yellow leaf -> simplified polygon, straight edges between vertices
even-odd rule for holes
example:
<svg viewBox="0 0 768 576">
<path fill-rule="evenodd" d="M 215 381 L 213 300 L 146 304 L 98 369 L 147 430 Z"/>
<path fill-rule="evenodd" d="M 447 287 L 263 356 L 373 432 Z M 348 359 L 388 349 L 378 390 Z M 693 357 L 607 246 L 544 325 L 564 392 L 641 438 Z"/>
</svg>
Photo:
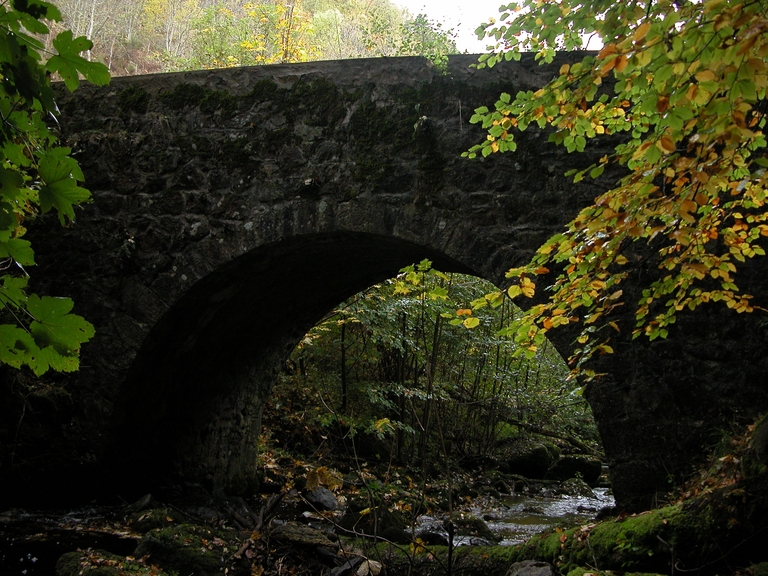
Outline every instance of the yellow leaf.
<svg viewBox="0 0 768 576">
<path fill-rule="evenodd" d="M 607 45 L 602 48 L 597 57 L 599 59 L 604 59 L 608 56 L 616 52 L 616 45 L 612 43 Z"/>
<path fill-rule="evenodd" d="M 707 82 L 712 81 L 716 79 L 716 74 L 711 70 L 707 69 L 699 72 L 695 74 L 695 77 L 698 82 Z"/>
<path fill-rule="evenodd" d="M 468 329 L 472 329 L 476 327 L 480 324 L 480 320 L 476 317 L 467 317 L 463 322 L 464 327 Z"/>
<path fill-rule="evenodd" d="M 638 27 L 633 35 L 633 41 L 638 42 L 643 39 L 644 39 L 651 27 L 651 23 L 646 21 Z"/>
<path fill-rule="evenodd" d="M 657 143 L 657 144 L 663 152 L 670 153 L 674 152 L 676 148 L 673 140 L 669 135 L 664 135 Z"/>
<path fill-rule="evenodd" d="M 523 295 L 529 298 L 533 297 L 535 293 L 535 283 L 530 280 L 531 279 L 525 278 L 521 278 L 521 290 Z"/>
<path fill-rule="evenodd" d="M 617 72 L 622 72 L 626 67 L 628 63 L 628 59 L 627 56 L 622 54 L 621 56 L 620 56 L 616 59 L 615 68 Z"/>
<path fill-rule="evenodd" d="M 522 293 L 521 288 L 517 285 L 513 285 L 508 288 L 507 292 L 509 297 L 513 299 L 515 298 Z"/>
<path fill-rule="evenodd" d="M 570 65 L 569 64 L 566 64 L 562 65 L 559 71 L 560 74 L 563 75 L 568 74 L 568 73 L 570 69 Z"/>
</svg>

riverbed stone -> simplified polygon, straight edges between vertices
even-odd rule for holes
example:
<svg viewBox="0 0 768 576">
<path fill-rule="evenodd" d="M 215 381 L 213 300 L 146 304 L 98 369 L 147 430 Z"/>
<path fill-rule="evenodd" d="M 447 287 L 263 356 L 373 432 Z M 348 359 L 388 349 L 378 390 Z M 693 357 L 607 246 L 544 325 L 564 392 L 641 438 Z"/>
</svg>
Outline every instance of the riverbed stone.
<svg viewBox="0 0 768 576">
<path fill-rule="evenodd" d="M 755 456 L 760 463 L 764 465 L 768 465 L 768 413 L 756 424 L 752 437 Z"/>
<path fill-rule="evenodd" d="M 250 575 L 250 567 L 246 561 L 233 557 L 248 535 L 241 535 L 235 531 L 223 530 L 210 527 L 190 525 L 181 525 L 163 529 L 156 529 L 146 533 L 135 551 L 136 558 L 148 555 L 151 562 L 162 566 L 166 570 L 199 576 L 212 576 L 225 572 L 229 575 L 242 576 Z"/>
<path fill-rule="evenodd" d="M 547 562 L 532 560 L 525 560 L 527 561 L 517 562 L 511 565 L 505 576 L 555 576 L 555 572 L 553 566 Z"/>
<path fill-rule="evenodd" d="M 561 457 L 551 464 L 545 475 L 546 479 L 559 480 L 566 480 L 572 478 L 582 478 L 587 484 L 594 485 L 598 480 L 602 471 L 602 463 L 597 459 L 585 456 L 575 455 L 570 455 Z"/>
<path fill-rule="evenodd" d="M 533 479 L 539 479 L 544 478 L 550 468 L 559 456 L 559 449 L 551 444 L 542 443 L 534 445 L 515 455 L 510 457 L 508 461 L 509 472 Z"/>
<path fill-rule="evenodd" d="M 339 505 L 336 497 L 327 487 L 319 486 L 306 494 L 305 497 L 308 503 L 318 510 L 323 510 L 332 511 L 338 509 Z"/>
<path fill-rule="evenodd" d="M 101 550 L 86 549 L 67 553 L 61 556 L 57 562 L 55 572 L 56 576 L 123 576 L 127 574 L 134 576 L 165 576 L 169 574 L 155 566 L 148 565 L 141 559 L 123 557 Z"/>
</svg>

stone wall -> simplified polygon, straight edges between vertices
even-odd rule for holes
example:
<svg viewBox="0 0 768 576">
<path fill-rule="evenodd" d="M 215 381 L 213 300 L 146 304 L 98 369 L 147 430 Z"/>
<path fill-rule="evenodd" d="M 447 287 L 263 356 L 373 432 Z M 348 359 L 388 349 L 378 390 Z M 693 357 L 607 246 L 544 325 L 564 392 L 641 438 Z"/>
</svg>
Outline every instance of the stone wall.
<svg viewBox="0 0 768 576">
<path fill-rule="evenodd" d="M 200 482 L 214 489 L 244 491 L 253 477 L 260 408 L 278 368 L 307 329 L 341 300 L 426 256 L 442 270 L 472 273 L 500 284 L 507 268 L 523 263 L 543 240 L 559 229 L 594 195 L 600 182 L 574 185 L 562 176 L 567 168 L 592 162 L 548 145 L 546 133 L 532 131 L 521 136 L 517 154 L 468 161 L 459 155 L 484 135 L 466 122 L 476 106 L 493 103 L 500 91 L 514 92 L 541 86 L 569 55 L 551 67 L 538 67 L 531 58 L 481 71 L 468 68 L 474 57 L 455 57 L 445 75 L 418 57 L 286 65 L 114 79 L 108 88 L 84 87 L 73 95 L 61 94 L 62 131 L 81 163 L 96 201 L 79 212 L 75 227 L 62 231 L 46 216 L 29 233 L 38 251 L 35 289 L 74 297 L 79 312 L 96 325 L 98 335 L 83 349 L 82 370 L 65 381 L 72 408 L 48 434 L 54 441 L 16 452 L 15 468 L 4 467 L 4 478 L 40 479 L 40 462 L 51 461 L 51 446 L 68 461 L 119 477 L 138 492 L 158 481 Z M 766 405 L 763 389 L 729 405 L 715 385 L 695 410 L 686 389 L 699 389 L 699 358 L 664 344 L 648 346 L 627 342 L 611 362 L 610 375 L 588 391 L 613 469 L 617 499 L 631 507 L 641 506 L 666 485 L 666 475 L 686 470 L 708 436 L 700 433 L 732 419 Z M 742 371 L 731 362 L 722 372 L 732 384 L 762 373 L 763 357 L 750 351 Z M 690 436 L 660 448 L 647 429 L 658 424 L 657 439 Z M 674 392 L 662 373 L 673 369 Z M 657 362 L 657 350 L 671 350 L 663 363 Z M 590 152 L 601 157 L 609 148 L 607 144 Z M 637 470 L 645 470 L 646 483 L 636 481 Z M 567 355 L 567 336 L 556 344 Z M 658 396 L 658 412 L 647 400 Z M 717 369 L 706 374 L 720 382 Z"/>
</svg>

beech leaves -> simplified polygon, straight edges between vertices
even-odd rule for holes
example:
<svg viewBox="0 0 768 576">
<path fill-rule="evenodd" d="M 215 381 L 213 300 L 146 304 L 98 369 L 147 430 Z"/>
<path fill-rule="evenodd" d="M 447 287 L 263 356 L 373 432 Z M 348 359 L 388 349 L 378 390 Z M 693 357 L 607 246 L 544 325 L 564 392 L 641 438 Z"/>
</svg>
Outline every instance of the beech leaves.
<svg viewBox="0 0 768 576">
<path fill-rule="evenodd" d="M 519 58 L 521 50 L 531 50 L 542 63 L 553 62 L 557 50 L 583 49 L 586 37 L 600 40 L 600 53 L 586 53 L 582 61 L 561 66 L 555 78 L 540 90 L 501 95 L 493 107 L 478 107 L 471 120 L 487 129 L 487 138 L 464 154 L 470 158 L 515 150 L 515 134 L 533 125 L 550 128 L 550 141 L 576 153 L 583 151 L 589 139 L 623 133 L 613 152 L 587 168 L 569 172 L 574 181 L 601 177 L 609 164 L 618 164 L 628 169 L 570 222 L 565 231 L 546 242 L 527 265 L 510 271 L 509 296 L 533 297 L 541 269 L 550 268 L 558 272 L 545 303 L 536 305 L 504 331 L 520 343 L 536 347 L 550 328 L 578 321 L 583 326 L 572 361 L 578 369 L 591 355 L 612 352 L 609 340 L 619 327 L 610 314 L 624 303 L 636 307 L 632 336 L 665 337 L 680 311 L 695 309 L 703 303 L 720 301 L 740 313 L 757 309 L 750 294 L 742 292 L 736 281 L 737 264 L 764 253 L 762 238 L 768 235 L 768 208 L 766 204 L 766 88 L 768 84 L 768 18 L 762 1 L 710 0 L 703 2 L 645 1 L 629 2 L 524 0 L 503 6 L 500 20 L 480 26 L 477 33 L 493 42 L 493 50 L 481 58 L 480 67 Z M 644 285 L 639 301 L 625 303 L 622 284 L 632 272 L 639 253 L 650 254 L 658 272 Z"/>
</svg>

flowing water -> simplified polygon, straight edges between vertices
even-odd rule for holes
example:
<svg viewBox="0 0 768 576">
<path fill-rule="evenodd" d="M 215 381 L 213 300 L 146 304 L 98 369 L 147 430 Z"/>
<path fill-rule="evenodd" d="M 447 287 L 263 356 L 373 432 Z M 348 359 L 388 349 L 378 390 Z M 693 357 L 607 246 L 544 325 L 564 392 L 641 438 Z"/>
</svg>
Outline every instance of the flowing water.
<svg viewBox="0 0 768 576">
<path fill-rule="evenodd" d="M 499 545 L 512 545 L 519 544 L 540 533 L 559 526 L 567 527 L 592 521 L 600 509 L 614 505 L 614 500 L 608 488 L 595 488 L 593 497 L 539 494 L 513 495 L 504 496 L 500 499 L 486 498 L 478 498 L 467 506 L 463 507 L 462 511 L 484 519 L 490 529 L 500 540 Z M 448 537 L 441 521 L 433 516 L 420 516 L 417 531 L 424 530 Z M 482 544 L 477 538 L 465 537 L 454 537 L 454 545 Z"/>
<path fill-rule="evenodd" d="M 607 488 L 595 488 L 595 497 L 569 496 L 565 495 L 555 496 L 509 496 L 502 499 L 500 505 L 486 511 L 481 511 L 480 516 L 484 518 L 493 532 L 502 537 L 500 545 L 513 545 L 521 543 L 538 533 L 559 526 L 568 526 L 590 522 L 600 509 L 614 505 L 614 499 Z"/>
<path fill-rule="evenodd" d="M 0 514 L 0 575 L 18 575 L 25 576 L 53 574 L 56 561 L 61 554 L 80 548 L 101 548 L 120 555 L 130 555 L 138 542 L 137 536 L 126 531 L 124 527 L 112 522 L 116 509 L 108 508 L 87 508 L 65 513 L 43 512 L 35 513 L 13 510 Z M 535 534 L 557 526 L 568 526 L 591 521 L 600 509 L 614 504 L 608 488 L 596 488 L 593 497 L 551 496 L 545 494 L 511 495 L 500 498 L 477 498 L 461 510 L 485 520 L 490 528 L 501 540 L 500 545 L 512 545 L 524 542 Z M 422 516 L 416 529 L 426 529 L 434 534 L 445 533 L 441 518 Z M 455 545 L 485 544 L 481 539 L 457 536 L 454 540 Z"/>
</svg>

